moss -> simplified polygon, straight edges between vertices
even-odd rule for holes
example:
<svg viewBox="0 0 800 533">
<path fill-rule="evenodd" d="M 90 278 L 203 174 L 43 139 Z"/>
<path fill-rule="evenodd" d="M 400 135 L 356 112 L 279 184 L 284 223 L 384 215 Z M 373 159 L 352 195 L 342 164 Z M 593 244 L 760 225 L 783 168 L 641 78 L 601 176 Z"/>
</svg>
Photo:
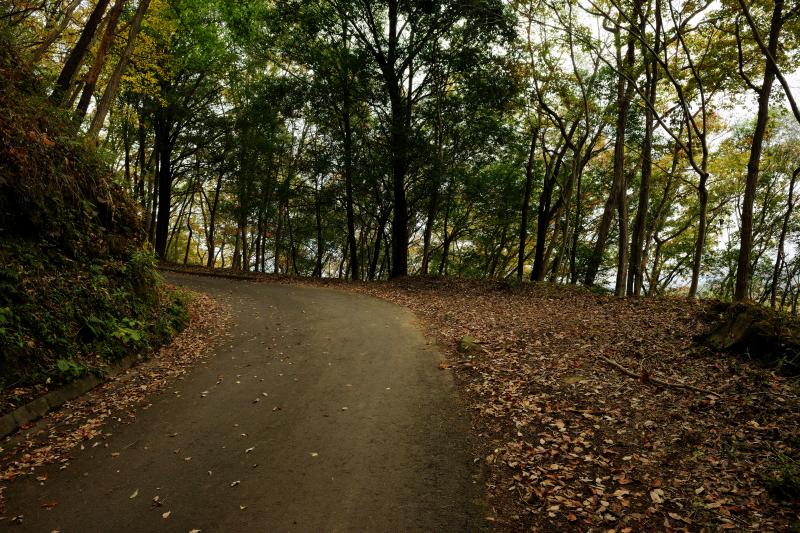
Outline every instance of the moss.
<svg viewBox="0 0 800 533">
<path fill-rule="evenodd" d="M 778 455 L 773 469 L 764 480 L 767 488 L 769 492 L 774 498 L 782 500 L 793 500 L 800 497 L 800 463 L 784 455 Z"/>
<path fill-rule="evenodd" d="M 470 355 L 470 356 L 483 353 L 484 351 L 483 347 L 475 341 L 475 339 L 469 336 L 465 336 L 460 339 L 457 348 L 458 351 L 464 354 Z"/>
</svg>

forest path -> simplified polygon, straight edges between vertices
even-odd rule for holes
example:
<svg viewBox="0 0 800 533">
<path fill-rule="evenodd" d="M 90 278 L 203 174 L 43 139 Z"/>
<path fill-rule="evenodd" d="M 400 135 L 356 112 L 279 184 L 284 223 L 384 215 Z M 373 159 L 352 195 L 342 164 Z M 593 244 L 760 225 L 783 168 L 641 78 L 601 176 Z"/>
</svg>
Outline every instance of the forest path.
<svg viewBox="0 0 800 533">
<path fill-rule="evenodd" d="M 153 406 L 138 413 L 135 423 L 116 425 L 103 445 L 77 452 L 66 470 L 50 467 L 36 473 L 49 475 L 42 486 L 34 479 L 17 480 L 6 489 L 8 516 L 24 515 L 24 521 L 13 530 L 76 532 L 99 531 L 457 531 L 482 529 L 482 490 L 468 447 L 469 422 L 457 397 L 451 374 L 437 369 L 439 357 L 426 343 L 409 310 L 373 298 L 339 291 L 185 275 L 169 274 L 168 281 L 207 293 L 232 305 L 235 324 L 213 358 L 152 400 Z"/>
</svg>

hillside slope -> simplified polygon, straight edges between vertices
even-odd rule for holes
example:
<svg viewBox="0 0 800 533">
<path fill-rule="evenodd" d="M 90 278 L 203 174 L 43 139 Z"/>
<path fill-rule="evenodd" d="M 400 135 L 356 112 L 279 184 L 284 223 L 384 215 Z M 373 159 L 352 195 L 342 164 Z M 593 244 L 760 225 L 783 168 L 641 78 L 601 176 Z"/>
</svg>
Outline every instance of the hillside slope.
<svg viewBox="0 0 800 533">
<path fill-rule="evenodd" d="M 49 106 L 42 85 L 14 50 L 13 44 L 0 34 L 0 391 L 0 415 L 55 385 L 66 382 L 124 356 L 166 341 L 187 319 L 184 295 L 163 290 L 152 255 L 143 249 L 143 236 L 136 207 L 113 180 L 111 169 L 79 135 L 64 111 Z"/>
</svg>

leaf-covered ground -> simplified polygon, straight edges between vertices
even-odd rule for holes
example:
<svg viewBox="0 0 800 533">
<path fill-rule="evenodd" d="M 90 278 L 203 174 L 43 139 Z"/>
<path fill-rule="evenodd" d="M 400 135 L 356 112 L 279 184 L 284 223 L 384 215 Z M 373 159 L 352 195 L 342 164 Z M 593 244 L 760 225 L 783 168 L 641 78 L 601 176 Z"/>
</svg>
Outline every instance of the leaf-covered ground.
<svg viewBox="0 0 800 533">
<path fill-rule="evenodd" d="M 22 475 L 36 474 L 36 469 L 45 464 L 60 463 L 66 469 L 73 451 L 84 448 L 82 444 L 98 437 L 107 438 L 112 428 L 108 423 L 115 419 L 121 422 L 129 422 L 136 418 L 136 410 L 148 408 L 147 398 L 165 389 L 172 380 L 178 379 L 208 357 L 216 340 L 225 334 L 232 313 L 228 307 L 204 295 L 196 294 L 190 303 L 190 318 L 188 326 L 149 360 L 120 375 L 81 397 L 50 413 L 37 423 L 0 442 L 0 515 L 2 515 L 2 484 Z M 97 445 L 103 440 L 96 440 Z"/>
<path fill-rule="evenodd" d="M 703 350 L 692 339 L 706 327 L 700 319 L 706 304 L 675 299 L 619 299 L 595 295 L 582 290 L 531 284 L 515 288 L 488 282 L 409 280 L 399 282 L 349 286 L 412 308 L 450 356 L 441 368 L 455 372 L 474 413 L 473 421 L 484 445 L 482 460 L 487 464 L 487 489 L 500 529 L 587 530 L 784 530 L 797 526 L 800 503 L 797 492 L 800 433 L 797 422 L 800 402 L 798 383 L 745 361 Z M 486 351 L 471 358 L 454 349 L 465 334 L 474 338 Z"/>
</svg>

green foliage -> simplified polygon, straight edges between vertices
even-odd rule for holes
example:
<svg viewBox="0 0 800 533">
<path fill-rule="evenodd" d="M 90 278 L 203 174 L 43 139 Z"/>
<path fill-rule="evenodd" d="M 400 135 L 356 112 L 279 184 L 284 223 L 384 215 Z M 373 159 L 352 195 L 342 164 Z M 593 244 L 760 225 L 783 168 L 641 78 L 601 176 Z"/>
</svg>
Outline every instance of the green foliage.
<svg viewBox="0 0 800 533">
<path fill-rule="evenodd" d="M 768 490 L 773 497 L 784 500 L 791 500 L 800 497 L 800 463 L 790 457 L 779 453 L 777 456 L 773 470 L 766 476 L 765 483 Z"/>
<path fill-rule="evenodd" d="M 55 367 L 51 372 L 53 378 L 52 381 L 56 383 L 67 383 L 85 375 L 88 369 L 85 365 L 72 359 L 65 359 L 61 358 L 56 361 Z"/>
<path fill-rule="evenodd" d="M 156 268 L 157 263 L 155 255 L 151 250 L 138 249 L 132 253 L 130 259 L 124 269 L 131 283 L 131 287 L 136 295 L 146 301 L 152 302 L 157 295 L 156 288 L 160 281 Z"/>
<path fill-rule="evenodd" d="M 38 80 L 14 54 L 14 47 L 0 31 L 0 180 L 0 387 L 69 382 L 95 368 L 100 368 L 129 354 L 145 352 L 165 342 L 188 322 L 186 294 L 166 290 L 161 282 L 153 253 L 142 248 L 143 237 L 137 209 L 121 188 L 112 181 L 112 170 L 79 135 L 64 114 L 48 105 Z"/>
<path fill-rule="evenodd" d="M 142 323 L 138 321 L 127 318 L 123 318 L 120 323 L 116 324 L 115 330 L 111 333 L 111 337 L 121 340 L 126 346 L 137 345 L 144 339 L 145 333 L 141 330 Z"/>
<path fill-rule="evenodd" d="M 128 261 L 94 261 L 84 269 L 78 265 L 55 272 L 40 264 L 38 268 L 27 270 L 17 262 L 19 275 L 6 275 L 5 279 L 16 279 L 13 289 L 2 293 L 0 305 L 0 365 L 3 369 L 0 385 L 11 383 L 32 385 L 51 377 L 56 382 L 64 382 L 69 377 L 77 377 L 79 373 L 64 370 L 64 361 L 73 360 L 88 368 L 100 367 L 132 353 L 145 352 L 166 342 L 188 323 L 188 295 L 181 291 L 164 289 L 150 252 L 133 250 Z M 24 258 L 30 254 L 19 254 Z"/>
</svg>

